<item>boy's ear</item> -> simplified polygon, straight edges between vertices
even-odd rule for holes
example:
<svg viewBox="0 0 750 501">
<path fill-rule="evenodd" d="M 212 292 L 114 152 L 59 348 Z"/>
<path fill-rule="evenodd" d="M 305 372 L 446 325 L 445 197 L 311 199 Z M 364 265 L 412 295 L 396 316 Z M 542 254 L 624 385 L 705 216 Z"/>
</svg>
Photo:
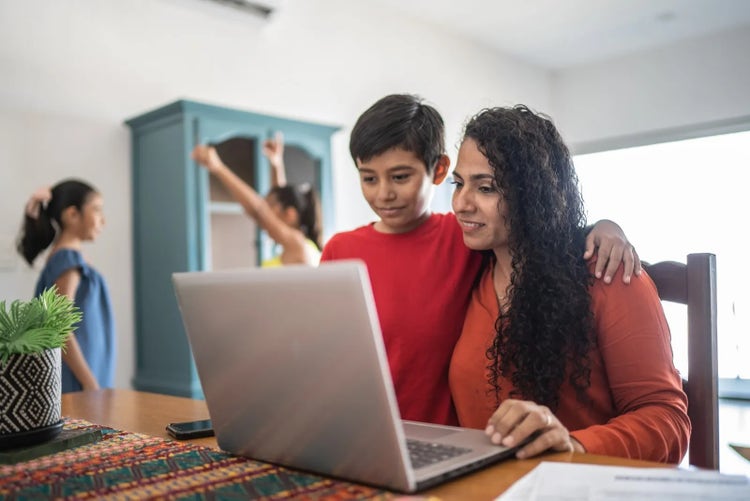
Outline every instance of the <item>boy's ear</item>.
<svg viewBox="0 0 750 501">
<path fill-rule="evenodd" d="M 450 158 L 446 155 L 441 155 L 436 163 L 433 174 L 433 184 L 438 185 L 442 183 L 445 179 L 449 171 L 450 163 Z"/>
</svg>

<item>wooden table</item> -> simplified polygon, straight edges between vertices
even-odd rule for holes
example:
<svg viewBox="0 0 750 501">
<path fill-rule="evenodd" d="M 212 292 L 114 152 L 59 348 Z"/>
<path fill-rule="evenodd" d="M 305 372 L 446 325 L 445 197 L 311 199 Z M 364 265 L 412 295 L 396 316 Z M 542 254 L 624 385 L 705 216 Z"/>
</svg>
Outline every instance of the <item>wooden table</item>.
<svg viewBox="0 0 750 501">
<path fill-rule="evenodd" d="M 189 421 L 209 418 L 205 401 L 120 389 L 111 389 L 88 392 L 67 393 L 62 396 L 62 411 L 64 416 L 78 418 L 117 429 L 169 438 L 164 427 L 171 422 Z M 444 500 L 490 500 L 506 490 L 512 483 L 533 469 L 543 458 L 524 460 L 507 460 L 424 492 L 423 494 L 436 496 Z M 543 460 L 548 461 L 627 466 L 660 467 L 665 465 L 658 463 L 576 453 L 557 453 L 544 455 Z M 192 440 L 191 442 L 217 449 L 216 439 L 212 437 Z"/>
</svg>

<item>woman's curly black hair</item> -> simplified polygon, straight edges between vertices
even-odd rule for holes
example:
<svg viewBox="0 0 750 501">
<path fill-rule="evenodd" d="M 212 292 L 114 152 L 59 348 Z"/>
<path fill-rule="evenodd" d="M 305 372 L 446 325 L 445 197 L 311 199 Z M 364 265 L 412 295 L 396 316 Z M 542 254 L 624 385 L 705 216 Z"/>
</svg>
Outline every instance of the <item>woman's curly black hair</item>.
<svg viewBox="0 0 750 501">
<path fill-rule="evenodd" d="M 582 199 L 569 151 L 550 119 L 521 105 L 510 108 L 494 108 L 481 111 L 466 124 L 464 137 L 473 139 L 494 170 L 495 182 L 507 207 L 509 231 L 509 248 L 512 258 L 512 269 L 507 299 L 509 308 L 503 308 L 495 324 L 496 336 L 488 352 L 491 390 L 498 396 L 500 375 L 510 379 L 513 385 L 512 396 L 532 400 L 556 410 L 559 403 L 559 390 L 567 378 L 581 400 L 590 382 L 590 363 L 588 354 L 593 342 L 593 317 L 588 289 L 593 279 L 583 258 L 586 218 Z"/>
</svg>

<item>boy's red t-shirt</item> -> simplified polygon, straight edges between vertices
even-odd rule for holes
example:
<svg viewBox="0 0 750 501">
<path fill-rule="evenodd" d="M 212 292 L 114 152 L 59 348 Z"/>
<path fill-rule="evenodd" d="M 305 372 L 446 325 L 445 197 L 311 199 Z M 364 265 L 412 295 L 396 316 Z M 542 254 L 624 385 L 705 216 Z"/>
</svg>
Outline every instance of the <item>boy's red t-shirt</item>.
<svg viewBox="0 0 750 501">
<path fill-rule="evenodd" d="M 372 224 L 334 235 L 324 247 L 321 260 L 361 259 L 367 265 L 402 419 L 443 424 L 457 425 L 458 421 L 451 399 L 448 381 L 448 369 L 452 353 L 461 331 L 473 283 L 477 275 L 482 256 L 464 246 L 462 232 L 453 214 L 433 214 L 426 222 L 410 232 L 399 234 L 387 234 L 376 231 Z"/>
</svg>

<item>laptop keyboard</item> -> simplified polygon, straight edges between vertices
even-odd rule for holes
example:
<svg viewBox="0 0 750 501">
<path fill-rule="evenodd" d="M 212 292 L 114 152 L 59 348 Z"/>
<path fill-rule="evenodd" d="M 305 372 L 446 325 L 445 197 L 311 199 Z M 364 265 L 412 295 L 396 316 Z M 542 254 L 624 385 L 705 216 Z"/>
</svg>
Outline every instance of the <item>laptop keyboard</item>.
<svg viewBox="0 0 750 501">
<path fill-rule="evenodd" d="M 418 469 L 424 467 L 455 457 L 471 451 L 471 449 L 462 448 L 443 444 L 428 442 L 412 439 L 407 439 L 407 447 L 409 451 L 411 461 L 413 469 Z"/>
</svg>

